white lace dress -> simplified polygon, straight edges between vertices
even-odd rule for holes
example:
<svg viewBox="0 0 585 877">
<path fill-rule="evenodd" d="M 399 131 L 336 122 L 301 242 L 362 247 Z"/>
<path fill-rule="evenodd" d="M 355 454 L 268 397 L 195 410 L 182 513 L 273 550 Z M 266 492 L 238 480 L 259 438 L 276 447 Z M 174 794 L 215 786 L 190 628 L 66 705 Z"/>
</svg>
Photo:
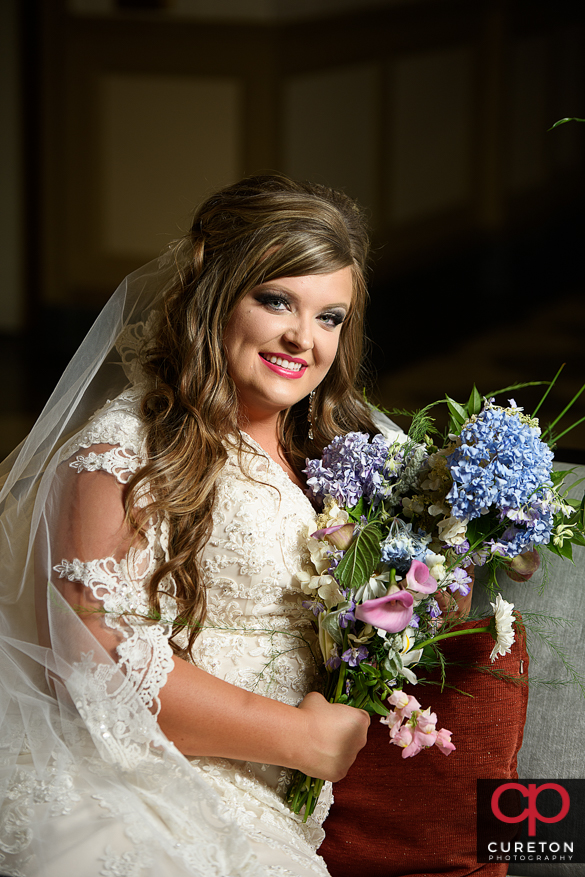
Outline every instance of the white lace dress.
<svg viewBox="0 0 585 877">
<path fill-rule="evenodd" d="M 168 641 L 175 610 L 172 596 L 163 601 L 161 622 L 143 621 L 149 609 L 144 584 L 167 551 L 165 525 L 154 524 L 146 531 L 144 543 L 124 554 L 81 560 L 64 548 L 53 547 L 47 605 L 51 643 L 68 669 L 55 668 L 52 685 L 58 692 L 65 677 L 66 695 L 76 706 L 69 716 L 62 706 L 58 722 L 52 702 L 47 706 L 52 737 L 59 720 L 59 742 L 46 757 L 46 764 L 33 764 L 23 745 L 0 820 L 0 874 L 94 877 L 273 875 L 327 875 L 324 863 L 315 852 L 323 837 L 321 826 L 332 796 L 327 783 L 315 815 L 306 826 L 284 803 L 289 771 L 279 767 L 210 757 L 186 759 L 162 735 L 156 722 L 158 694 L 172 668 L 172 652 Z M 197 640 L 193 658 L 199 667 L 236 685 L 296 706 L 315 685 L 317 644 L 295 575 L 306 561 L 304 540 L 316 516 L 307 498 L 278 465 L 250 440 L 253 449 L 241 463 L 232 449 L 218 483 L 212 535 L 203 555 L 208 611 L 205 627 Z M 110 403 L 61 450 L 61 470 L 78 485 L 92 473 L 125 484 L 144 460 L 142 427 L 135 411 L 139 394 L 134 389 Z M 115 645 L 103 651 L 62 596 L 69 583 L 82 583 L 103 616 Z M 67 627 L 62 620 L 67 614 L 74 616 Z"/>
</svg>

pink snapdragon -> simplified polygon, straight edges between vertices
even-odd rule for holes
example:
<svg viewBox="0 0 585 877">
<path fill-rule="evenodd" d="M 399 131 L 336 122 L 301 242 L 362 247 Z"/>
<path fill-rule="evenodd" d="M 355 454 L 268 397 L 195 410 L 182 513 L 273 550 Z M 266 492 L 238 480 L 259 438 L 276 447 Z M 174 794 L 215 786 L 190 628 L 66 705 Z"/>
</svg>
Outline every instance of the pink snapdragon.
<svg viewBox="0 0 585 877">
<path fill-rule="evenodd" d="M 446 755 L 449 755 L 451 751 L 455 751 L 455 747 L 451 740 L 452 732 L 451 732 L 444 728 L 437 731 L 437 737 L 434 744 Z"/>
<path fill-rule="evenodd" d="M 431 711 L 430 707 L 423 711 L 416 698 L 396 690 L 388 699 L 394 710 L 381 719 L 382 723 L 388 725 L 389 729 L 390 742 L 403 747 L 402 757 L 407 758 L 417 754 L 423 749 L 436 745 L 445 756 L 456 749 L 451 740 L 451 732 L 446 729 L 436 730 L 437 715 Z"/>
</svg>

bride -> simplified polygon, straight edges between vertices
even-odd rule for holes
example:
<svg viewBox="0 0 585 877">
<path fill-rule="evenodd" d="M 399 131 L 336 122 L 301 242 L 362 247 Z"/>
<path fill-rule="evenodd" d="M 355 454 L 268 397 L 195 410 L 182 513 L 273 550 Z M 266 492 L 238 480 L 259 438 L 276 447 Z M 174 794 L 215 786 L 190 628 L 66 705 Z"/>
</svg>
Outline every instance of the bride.
<svg viewBox="0 0 585 877">
<path fill-rule="evenodd" d="M 314 817 L 305 824 L 286 807 L 285 794 L 291 768 L 334 782 L 344 776 L 365 741 L 369 718 L 363 711 L 329 703 L 318 693 L 317 642 L 296 576 L 306 562 L 304 540 L 316 518 L 301 476 L 306 456 L 316 457 L 335 435 L 349 430 L 378 431 L 356 387 L 363 329 L 367 239 L 359 209 L 344 195 L 275 174 L 246 179 L 215 194 L 196 213 L 190 233 L 169 253 L 127 278 L 107 305 L 71 363 L 30 436 L 4 466 L 1 500 L 0 685 L 0 874 L 21 877 L 187 875 L 326 875 L 324 863 L 316 853 L 331 795 L 327 784 Z"/>
</svg>

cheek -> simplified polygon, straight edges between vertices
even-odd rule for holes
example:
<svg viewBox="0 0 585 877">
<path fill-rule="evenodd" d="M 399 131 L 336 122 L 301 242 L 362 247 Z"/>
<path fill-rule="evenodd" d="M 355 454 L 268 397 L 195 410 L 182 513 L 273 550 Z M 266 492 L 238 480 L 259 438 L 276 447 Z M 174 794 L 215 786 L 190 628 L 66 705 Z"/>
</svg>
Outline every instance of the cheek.
<svg viewBox="0 0 585 877">
<path fill-rule="evenodd" d="M 339 342 L 340 338 L 338 334 L 334 337 L 328 339 L 328 343 L 324 349 L 324 353 L 323 360 L 328 368 L 332 365 L 336 358 L 339 348 Z"/>
</svg>

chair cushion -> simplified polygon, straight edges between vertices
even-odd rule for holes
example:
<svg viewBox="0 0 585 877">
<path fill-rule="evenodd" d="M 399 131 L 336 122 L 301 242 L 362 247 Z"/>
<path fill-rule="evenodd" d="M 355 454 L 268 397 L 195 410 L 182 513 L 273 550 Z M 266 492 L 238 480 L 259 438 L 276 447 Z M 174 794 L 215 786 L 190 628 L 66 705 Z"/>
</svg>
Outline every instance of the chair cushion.
<svg viewBox="0 0 585 877">
<path fill-rule="evenodd" d="M 334 786 L 334 805 L 325 824 L 326 838 L 320 850 L 333 877 L 355 877 L 356 872 L 368 877 L 427 877 L 431 875 L 504 877 L 507 864 L 478 864 L 476 860 L 476 778 L 517 778 L 517 754 L 522 742 L 528 695 L 527 677 L 528 661 L 524 640 L 518 635 L 510 653 L 491 664 L 489 657 L 495 641 L 485 632 L 443 640 L 443 653 L 448 661 L 462 665 L 448 667 L 447 683 L 454 688 L 440 688 L 440 684 L 408 686 L 405 691 L 416 696 L 424 709 L 429 705 L 438 716 L 437 726 L 452 730 L 456 751 L 445 757 L 436 746 L 403 760 L 401 747 L 389 743 L 388 727 L 373 719 L 367 743 L 346 778 Z M 515 679 L 509 682 L 472 667 L 490 667 Z M 485 626 L 485 619 L 461 624 L 460 629 Z M 440 675 L 426 677 L 440 683 Z M 467 692 L 468 697 L 453 689 Z"/>
</svg>

